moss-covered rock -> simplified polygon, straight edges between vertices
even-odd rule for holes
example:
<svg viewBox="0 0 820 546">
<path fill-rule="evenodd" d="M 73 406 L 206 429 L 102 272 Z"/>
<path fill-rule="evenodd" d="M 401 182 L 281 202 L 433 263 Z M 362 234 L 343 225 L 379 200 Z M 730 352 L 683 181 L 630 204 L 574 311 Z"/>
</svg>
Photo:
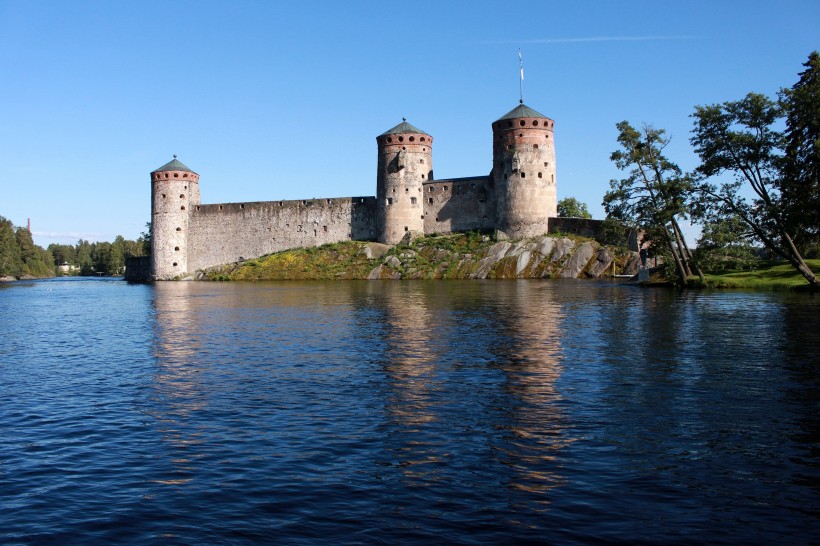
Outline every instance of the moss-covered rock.
<svg viewBox="0 0 820 546">
<path fill-rule="evenodd" d="M 596 277 L 621 272 L 636 263 L 637 254 L 621 248 L 605 247 L 590 239 L 546 236 L 514 241 L 497 241 L 478 232 L 419 238 L 393 246 L 351 241 L 305 249 L 294 249 L 239 263 L 226 265 L 203 272 L 197 277 L 213 280 L 251 280 L 414 279 L 502 279 L 525 278 Z"/>
</svg>

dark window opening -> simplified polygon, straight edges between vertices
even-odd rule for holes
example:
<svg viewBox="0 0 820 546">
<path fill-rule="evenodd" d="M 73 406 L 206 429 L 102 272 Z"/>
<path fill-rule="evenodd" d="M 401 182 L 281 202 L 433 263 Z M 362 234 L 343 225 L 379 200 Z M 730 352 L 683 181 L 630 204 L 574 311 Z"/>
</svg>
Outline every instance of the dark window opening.
<svg viewBox="0 0 820 546">
<path fill-rule="evenodd" d="M 178 265 L 178 263 L 177 262 L 173 262 L 173 267 L 177 267 Z"/>
<path fill-rule="evenodd" d="M 520 176 L 521 178 L 525 178 L 525 174 L 524 172 L 520 172 Z"/>
<path fill-rule="evenodd" d="M 178 246 L 174 248 L 175 251 L 179 251 L 180 250 L 180 246 L 179 248 Z"/>
<path fill-rule="evenodd" d="M 388 205 L 392 205 L 393 203 L 393 198 L 387 198 L 387 203 Z"/>
<path fill-rule="evenodd" d="M 538 178 L 542 178 L 542 174 L 541 172 L 537 172 L 539 173 L 537 174 Z"/>
<path fill-rule="evenodd" d="M 181 230 L 181 227 L 177 227 L 176 230 L 178 232 L 182 231 Z"/>
<path fill-rule="evenodd" d="M 417 204 L 417 200 L 416 197 L 411 197 L 411 204 L 413 205 Z"/>
</svg>

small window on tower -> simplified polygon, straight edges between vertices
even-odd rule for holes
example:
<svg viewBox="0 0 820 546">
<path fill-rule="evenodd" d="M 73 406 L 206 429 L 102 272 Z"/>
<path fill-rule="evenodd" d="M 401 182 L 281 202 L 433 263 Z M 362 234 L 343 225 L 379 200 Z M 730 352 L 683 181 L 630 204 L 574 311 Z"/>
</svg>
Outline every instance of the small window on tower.
<svg viewBox="0 0 820 546">
<path fill-rule="evenodd" d="M 417 204 L 417 198 L 415 197 L 411 197 L 411 204 L 413 205 Z"/>
<path fill-rule="evenodd" d="M 388 205 L 392 205 L 393 203 L 393 198 L 388 197 L 387 199 L 387 203 Z"/>
</svg>

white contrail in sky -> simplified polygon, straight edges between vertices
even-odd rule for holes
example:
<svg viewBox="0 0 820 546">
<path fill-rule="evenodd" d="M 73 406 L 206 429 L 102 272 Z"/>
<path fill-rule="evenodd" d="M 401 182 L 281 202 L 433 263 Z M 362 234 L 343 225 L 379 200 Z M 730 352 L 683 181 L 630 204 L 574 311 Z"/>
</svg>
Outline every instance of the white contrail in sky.
<svg viewBox="0 0 820 546">
<path fill-rule="evenodd" d="M 523 40 L 487 42 L 485 43 L 504 43 L 527 44 L 554 44 L 577 43 L 606 42 L 631 41 L 660 41 L 683 40 L 689 40 L 696 39 L 696 36 L 593 36 L 591 37 L 561 38 L 550 38 Z"/>
</svg>

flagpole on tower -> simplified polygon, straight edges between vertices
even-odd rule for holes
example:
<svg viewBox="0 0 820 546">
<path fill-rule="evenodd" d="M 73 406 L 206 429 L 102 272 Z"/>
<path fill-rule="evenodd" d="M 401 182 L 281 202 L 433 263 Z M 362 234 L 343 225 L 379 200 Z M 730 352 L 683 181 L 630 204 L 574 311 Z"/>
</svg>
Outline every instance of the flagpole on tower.
<svg viewBox="0 0 820 546">
<path fill-rule="evenodd" d="M 522 58 L 522 53 L 519 47 L 518 54 L 519 58 L 520 78 L 520 103 L 523 104 L 523 86 L 524 74 Z"/>
</svg>

